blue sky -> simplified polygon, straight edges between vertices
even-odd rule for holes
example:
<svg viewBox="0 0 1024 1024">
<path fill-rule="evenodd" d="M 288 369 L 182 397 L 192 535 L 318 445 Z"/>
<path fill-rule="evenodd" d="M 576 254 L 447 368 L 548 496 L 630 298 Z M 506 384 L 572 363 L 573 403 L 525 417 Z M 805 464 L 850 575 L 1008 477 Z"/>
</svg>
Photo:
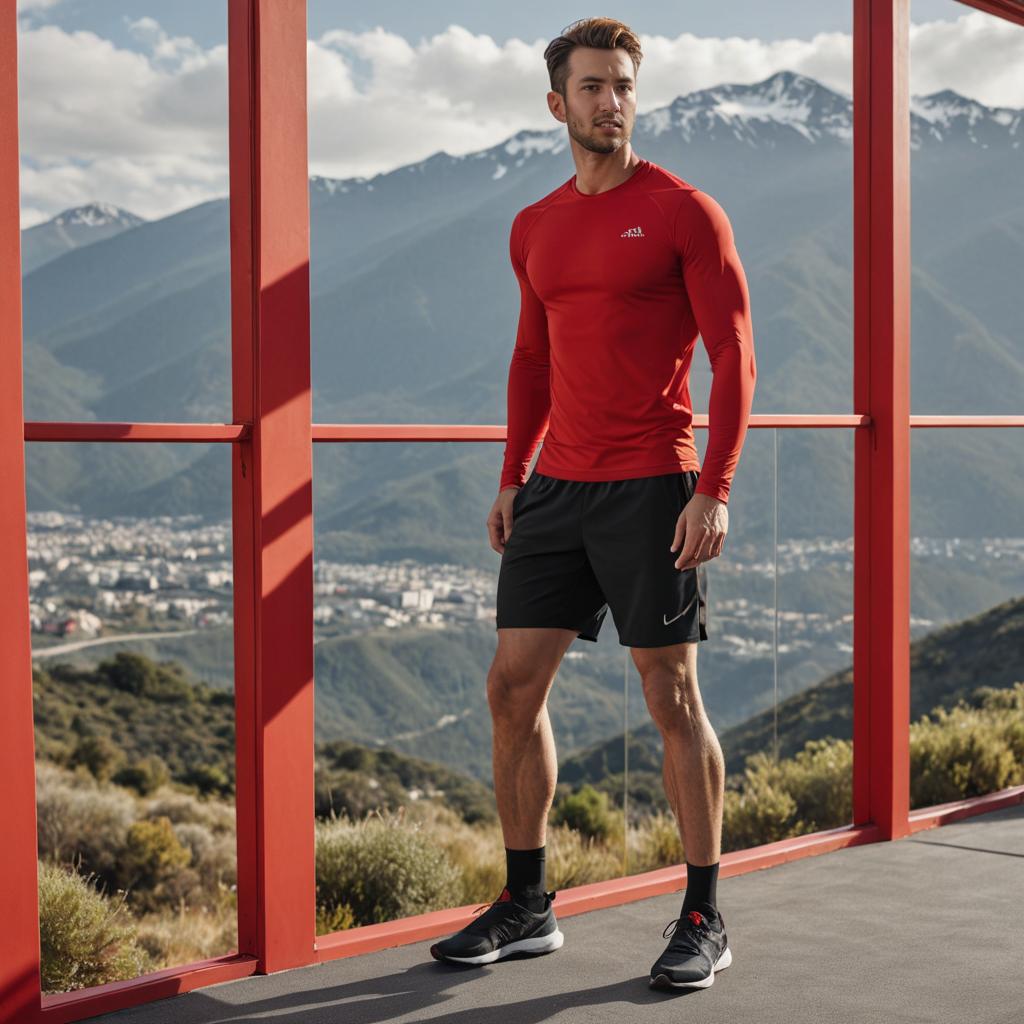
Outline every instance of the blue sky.
<svg viewBox="0 0 1024 1024">
<path fill-rule="evenodd" d="M 379 25 L 412 41 L 444 31 L 451 24 L 459 24 L 474 33 L 487 33 L 500 44 L 510 38 L 552 38 L 568 23 L 589 13 L 603 13 L 623 20 L 638 32 L 674 36 L 684 31 L 701 35 L 735 35 L 770 40 L 791 37 L 808 38 L 819 31 L 850 31 L 852 0 L 773 0 L 731 0 L 727 3 L 696 0 L 629 2 L 589 12 L 576 3 L 544 2 L 540 0 L 482 3 L 471 0 L 419 3 L 408 0 L 377 0 L 373 4 L 328 0 L 308 0 L 308 28 L 313 37 L 336 26 L 363 32 Z M 123 19 L 154 16 L 171 35 L 189 35 L 206 48 L 226 39 L 226 3 L 213 0 L 66 0 L 44 11 L 47 21 L 69 30 L 87 28 L 122 46 L 134 46 Z M 912 16 L 915 21 L 953 19 L 965 10 L 956 0 L 913 0 Z"/>
<path fill-rule="evenodd" d="M 167 215 L 227 193 L 226 2 L 203 0 L 18 0 L 22 227 L 42 222 L 69 207 L 96 200 L 113 203 L 148 219 Z M 440 150 L 461 154 L 496 145 L 518 130 L 559 128 L 547 109 L 543 48 L 565 25 L 591 12 L 558 2 L 471 3 L 353 2 L 309 0 L 307 60 L 310 172 L 333 177 L 368 176 L 420 160 Z M 839 92 L 850 93 L 851 0 L 752 0 L 660 2 L 649 0 L 618 5 L 603 12 L 622 19 L 639 34 L 645 52 L 636 92 L 641 112 L 664 106 L 678 95 L 727 82 L 752 83 L 784 68 L 800 72 Z M 950 0 L 913 0 L 911 36 L 911 90 L 920 95 L 948 87 L 990 105 L 1024 107 L 1024 30 Z"/>
</svg>

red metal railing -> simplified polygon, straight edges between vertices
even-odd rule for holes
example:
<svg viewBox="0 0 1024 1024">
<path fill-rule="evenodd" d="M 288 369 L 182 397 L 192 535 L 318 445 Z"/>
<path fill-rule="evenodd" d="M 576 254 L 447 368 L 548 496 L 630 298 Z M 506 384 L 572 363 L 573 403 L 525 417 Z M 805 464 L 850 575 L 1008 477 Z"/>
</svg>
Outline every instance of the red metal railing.
<svg viewBox="0 0 1024 1024">
<path fill-rule="evenodd" d="M 0 1016 L 13 1024 L 72 1021 L 230 979 L 287 968 L 444 934 L 465 920 L 471 908 L 459 908 L 317 938 L 315 931 L 312 628 L 312 442 L 505 441 L 503 425 L 419 424 L 312 424 L 309 355 L 309 271 L 305 0 L 228 0 L 232 355 L 232 420 L 230 424 L 85 423 L 23 422 L 16 0 L 0 0 L 0 574 L 0 643 L 7 671 L 0 689 L 0 774 L 5 784 L 6 834 L 0 848 Z M 40 996 L 34 757 L 23 442 L 224 442 L 232 445 L 239 953 L 62 995 Z M 722 877 L 866 842 L 889 839 L 1024 800 L 1024 787 L 909 813 L 909 438 L 911 427 L 1024 427 L 1024 416 L 912 416 L 909 412 L 909 0 L 854 0 L 854 369 L 852 415 L 753 415 L 750 427 L 854 429 L 854 821 L 845 827 L 722 855 Z M 681 866 L 584 886 L 559 894 L 563 916 L 678 889 L 686 881 Z M 1005 0 L 962 0 L 982 10 L 1024 25 L 1022 5 Z"/>
<path fill-rule="evenodd" d="M 24 425 L 24 440 L 34 442 L 159 442 L 192 443 L 245 441 L 251 438 L 251 424 L 116 423 L 27 421 Z M 507 426 L 483 424 L 390 424 L 380 423 L 314 424 L 312 428 L 312 442 L 505 442 Z M 870 417 L 864 414 L 751 414 L 748 425 L 752 428 L 854 428 L 871 426 Z M 910 428 L 955 427 L 1024 427 L 1024 415 L 909 415 Z M 708 414 L 694 414 L 693 427 L 707 430 Z"/>
</svg>

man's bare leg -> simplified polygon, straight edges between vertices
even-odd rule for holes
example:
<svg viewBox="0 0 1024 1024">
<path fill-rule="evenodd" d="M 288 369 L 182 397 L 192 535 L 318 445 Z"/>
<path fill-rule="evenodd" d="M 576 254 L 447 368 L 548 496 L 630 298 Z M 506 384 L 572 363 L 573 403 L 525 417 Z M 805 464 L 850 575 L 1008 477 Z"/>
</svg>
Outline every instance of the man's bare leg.
<svg viewBox="0 0 1024 1024">
<path fill-rule="evenodd" d="M 564 942 L 544 887 L 544 849 L 547 817 L 555 789 L 558 762 L 545 700 L 564 653 L 578 633 L 574 630 L 549 628 L 503 628 L 498 629 L 498 648 L 487 678 L 487 694 L 493 722 L 493 762 L 496 798 L 506 847 L 507 889 L 481 916 L 454 935 L 430 946 L 432 957 L 474 964 L 488 963 L 511 953 L 542 954 L 559 949 Z"/>
<path fill-rule="evenodd" d="M 546 700 L 562 657 L 577 635 L 577 630 L 550 628 L 500 628 L 498 632 L 498 648 L 487 678 L 487 693 L 493 728 L 493 769 L 496 800 L 506 847 L 519 850 L 535 849 L 545 844 L 547 818 L 553 798 L 557 779 L 557 760 Z"/>
<path fill-rule="evenodd" d="M 720 745 L 703 707 L 696 676 L 697 642 L 654 648 L 634 648 L 632 653 L 643 681 L 644 698 L 664 740 L 663 772 L 666 794 L 676 815 L 687 866 L 686 892 L 667 947 L 650 968 L 650 984 L 656 987 L 706 988 L 714 982 L 715 973 L 731 965 L 732 957 L 722 916 L 717 905 L 717 881 L 720 859 L 725 767 Z"/>
<path fill-rule="evenodd" d="M 725 770 L 724 759 L 717 736 L 705 712 L 697 682 L 697 643 L 688 643 L 656 648 L 631 648 L 632 654 L 642 679 L 647 706 L 662 736 L 664 745 L 663 778 L 666 794 L 676 816 L 685 855 L 690 864 L 705 866 L 717 863 L 720 859 Z"/>
</svg>

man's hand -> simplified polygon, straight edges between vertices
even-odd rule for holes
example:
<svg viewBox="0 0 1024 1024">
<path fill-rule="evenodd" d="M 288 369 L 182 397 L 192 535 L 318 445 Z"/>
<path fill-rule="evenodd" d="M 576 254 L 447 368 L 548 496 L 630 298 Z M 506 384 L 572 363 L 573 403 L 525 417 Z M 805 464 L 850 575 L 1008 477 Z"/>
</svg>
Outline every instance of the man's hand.
<svg viewBox="0 0 1024 1024">
<path fill-rule="evenodd" d="M 728 528 L 728 513 L 726 503 L 703 493 L 695 493 L 687 502 L 679 516 L 670 550 L 675 551 L 682 541 L 683 547 L 675 563 L 676 568 L 682 570 L 691 568 L 720 554 Z"/>
<path fill-rule="evenodd" d="M 516 486 L 511 486 L 500 490 L 487 518 L 487 525 L 491 546 L 497 553 L 502 554 L 512 529 L 512 509 L 514 497 L 520 488 Z"/>
</svg>

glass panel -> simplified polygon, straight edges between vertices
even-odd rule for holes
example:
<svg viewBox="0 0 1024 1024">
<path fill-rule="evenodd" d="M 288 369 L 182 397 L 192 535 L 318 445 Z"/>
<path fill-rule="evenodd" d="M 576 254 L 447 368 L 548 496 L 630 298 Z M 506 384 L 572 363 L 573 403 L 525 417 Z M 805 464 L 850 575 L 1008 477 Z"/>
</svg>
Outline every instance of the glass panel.
<svg viewBox="0 0 1024 1024">
<path fill-rule="evenodd" d="M 547 17 L 495 8 L 432 7 L 375 11 L 372 20 L 322 0 L 310 0 L 311 317 L 315 420 L 322 422 L 504 422 L 507 378 L 521 296 L 509 259 L 509 233 L 516 214 L 567 182 L 575 170 L 563 124 L 556 123 L 542 99 L 550 85 L 537 39 L 556 33 Z M 800 12 L 764 12 L 762 4 L 738 3 L 716 9 L 696 43 L 670 11 L 646 13 L 642 32 L 664 32 L 663 45 L 646 56 L 638 80 L 638 115 L 631 141 L 634 151 L 715 197 L 728 213 L 750 286 L 760 357 L 756 411 L 850 411 L 852 391 L 852 116 L 849 63 L 814 51 L 820 29 L 850 33 L 850 4 L 800 5 Z M 761 38 L 747 39 L 749 61 L 738 41 L 724 36 L 740 29 L 773 38 L 806 38 L 805 56 L 770 57 Z M 691 389 L 697 407 L 705 407 L 711 373 L 698 344 Z"/>
<path fill-rule="evenodd" d="M 230 420 L 230 342 L 226 5 L 186 0 L 149 17 L 116 16 L 109 4 L 31 4 L 18 11 L 25 406 L 27 420 L 199 422 Z M 97 481 L 114 491 L 116 480 Z M 71 500 L 62 490 L 53 499 Z"/>
<path fill-rule="evenodd" d="M 721 852 L 725 853 L 848 823 L 852 818 L 852 581 L 853 431 L 839 429 L 751 429 L 748 434 L 729 500 L 729 530 L 721 555 L 706 564 L 708 640 L 698 644 L 698 681 L 704 710 L 719 740 L 726 766 Z M 685 852 L 662 784 L 663 738 L 643 702 L 640 676 L 630 661 L 629 804 L 630 874 L 681 863 Z"/>
<path fill-rule="evenodd" d="M 315 445 L 315 633 L 318 932 L 323 933 L 446 907 L 485 903 L 496 898 L 505 880 L 504 846 L 493 787 L 492 734 L 486 682 L 496 649 L 495 604 L 500 555 L 490 547 L 485 522 L 496 494 L 502 446 L 488 443 L 459 444 L 363 443 Z M 558 669 L 548 703 L 557 756 L 564 776 L 567 755 L 618 735 L 623 729 L 622 652 L 613 622 L 605 621 L 596 643 L 576 637 Z M 560 782 L 547 829 L 547 886 L 561 888 L 621 873 L 621 802 L 584 797 L 564 803 L 573 786 Z M 392 873 L 398 863 L 417 884 L 396 885 Z"/>
<path fill-rule="evenodd" d="M 75 990 L 230 953 L 237 950 L 232 568 L 229 446 L 138 444 L 39 444 L 26 445 L 28 490 L 49 507 L 27 513 L 35 720 L 43 992 Z M 52 502 L 54 476 L 63 474 L 78 505 Z M 121 493 L 102 495 L 96 480 L 123 480 Z M 194 464 L 178 469 L 176 458 L 191 453 Z M 64 925 L 70 916 L 78 923 L 70 932 Z"/>
<path fill-rule="evenodd" d="M 1024 711 L 1024 685 L 1021 681 L 1019 620 L 1024 590 L 1024 539 L 1016 492 L 1024 470 L 1018 429 L 975 429 L 939 428 L 912 431 L 911 579 L 911 809 L 989 793 L 1024 782 L 1021 722 Z"/>
<path fill-rule="evenodd" d="M 1019 269 L 1024 255 L 1024 158 L 1020 130 L 1024 93 L 1020 77 L 1003 73 L 1024 60 L 1024 27 L 952 1 L 940 5 L 915 0 L 912 9 L 916 23 L 911 39 L 912 340 L 912 411 L 916 414 L 1018 414 L 1024 384 L 1024 329 L 1020 313 Z M 991 467 L 967 459 L 968 437 L 946 431 L 943 441 L 965 467 L 964 485 L 982 490 Z"/>
<path fill-rule="evenodd" d="M 1024 28 L 1014 23 L 959 4 L 915 1 L 911 59 L 912 121 L 912 231 L 913 276 L 912 411 L 918 414 L 1019 414 L 1024 381 L 1024 332 L 1021 327 L 1018 267 L 1024 254 L 1024 214 L 1020 128 L 1024 91 L 1018 78 L 1001 73 L 1024 59 Z M 1019 669 L 1020 639 L 1015 627 L 1024 585 L 1024 541 L 1021 537 L 1022 478 L 1020 429 L 919 428 L 912 432 L 911 572 L 911 809 L 997 791 L 1024 782 L 1024 746 L 1020 740 L 1024 698 Z"/>
</svg>

